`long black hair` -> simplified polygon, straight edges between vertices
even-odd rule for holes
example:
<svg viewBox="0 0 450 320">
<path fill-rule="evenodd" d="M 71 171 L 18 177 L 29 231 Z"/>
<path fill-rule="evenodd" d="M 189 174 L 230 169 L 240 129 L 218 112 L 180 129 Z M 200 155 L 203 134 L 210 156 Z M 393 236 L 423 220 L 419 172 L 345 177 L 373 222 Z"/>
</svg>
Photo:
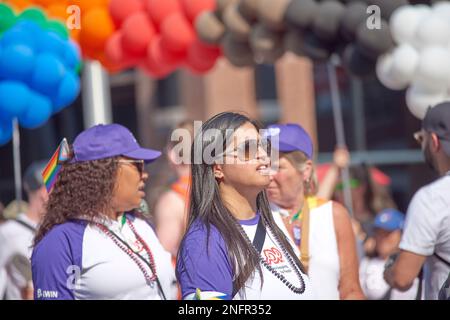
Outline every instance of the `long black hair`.
<svg viewBox="0 0 450 320">
<path fill-rule="evenodd" d="M 219 192 L 219 185 L 214 175 L 213 164 L 206 163 L 195 158 L 195 155 L 203 155 L 203 150 L 226 150 L 226 143 L 231 141 L 230 136 L 240 127 L 246 123 L 252 123 L 258 131 L 261 127 L 258 123 L 239 113 L 225 112 L 213 117 L 203 124 L 201 131 L 195 138 L 191 150 L 191 167 L 192 181 L 190 193 L 190 208 L 187 229 L 196 221 L 200 220 L 207 228 L 207 249 L 211 225 L 217 228 L 224 240 L 228 250 L 229 260 L 232 265 L 234 275 L 233 290 L 236 294 L 245 284 L 248 279 L 256 270 L 260 273 L 262 287 L 263 279 L 259 254 L 247 241 L 241 233 L 238 222 L 224 203 Z M 283 232 L 279 229 L 274 220 L 270 208 L 266 192 L 262 190 L 257 197 L 257 208 L 261 216 L 262 221 L 268 225 L 274 234 L 289 253 L 298 266 L 305 271 Z M 180 246 L 180 252 L 184 246 L 184 240 Z M 223 143 L 222 147 L 218 143 Z"/>
</svg>

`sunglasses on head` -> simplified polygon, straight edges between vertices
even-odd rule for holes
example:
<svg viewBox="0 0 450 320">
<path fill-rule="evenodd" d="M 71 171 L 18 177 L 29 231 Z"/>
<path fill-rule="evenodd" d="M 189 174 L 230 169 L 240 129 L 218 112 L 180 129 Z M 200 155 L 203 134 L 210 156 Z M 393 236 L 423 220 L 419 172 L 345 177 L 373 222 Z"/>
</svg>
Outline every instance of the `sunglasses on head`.
<svg viewBox="0 0 450 320">
<path fill-rule="evenodd" d="M 141 177 L 143 175 L 145 166 L 144 160 L 125 159 L 121 159 L 117 161 L 118 163 L 129 164 L 130 164 L 137 168 L 138 171 Z"/>
<path fill-rule="evenodd" d="M 269 139 L 262 139 L 258 140 L 254 139 L 249 139 L 237 145 L 237 147 L 233 150 L 224 154 L 228 155 L 243 161 L 249 161 L 258 158 L 258 152 L 261 147 L 266 153 L 269 158 L 271 155 L 271 145 Z"/>
</svg>

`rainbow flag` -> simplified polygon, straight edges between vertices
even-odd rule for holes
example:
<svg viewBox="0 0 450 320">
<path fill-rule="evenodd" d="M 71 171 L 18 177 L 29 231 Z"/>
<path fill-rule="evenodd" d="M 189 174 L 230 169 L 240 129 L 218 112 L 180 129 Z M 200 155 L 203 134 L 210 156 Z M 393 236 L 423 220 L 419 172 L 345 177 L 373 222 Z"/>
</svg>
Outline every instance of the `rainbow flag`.
<svg viewBox="0 0 450 320">
<path fill-rule="evenodd" d="M 202 291 L 198 288 L 197 287 L 195 295 L 193 300 L 230 300 L 226 294 L 220 292 L 210 291 Z"/>
<path fill-rule="evenodd" d="M 42 173 L 43 181 L 49 194 L 54 185 L 56 181 L 57 176 L 61 168 L 60 162 L 69 160 L 69 146 L 65 137 L 60 144 L 50 160 Z"/>
</svg>

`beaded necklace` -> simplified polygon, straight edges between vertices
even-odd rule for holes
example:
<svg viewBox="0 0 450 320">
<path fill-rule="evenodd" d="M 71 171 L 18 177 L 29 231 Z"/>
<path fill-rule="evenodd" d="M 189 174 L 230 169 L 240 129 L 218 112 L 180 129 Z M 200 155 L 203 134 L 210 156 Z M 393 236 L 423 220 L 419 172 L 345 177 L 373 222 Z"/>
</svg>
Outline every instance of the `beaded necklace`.
<svg viewBox="0 0 450 320">
<path fill-rule="evenodd" d="M 147 283 L 153 287 L 154 283 L 157 279 L 156 268 L 153 255 L 150 249 L 146 243 L 142 238 L 137 232 L 134 226 L 131 221 L 125 218 L 128 226 L 129 226 L 136 238 L 139 243 L 143 247 L 149 258 L 149 261 L 142 258 L 138 253 L 134 251 L 121 239 L 110 230 L 105 225 L 95 222 L 95 225 L 104 233 L 124 252 L 133 260 L 142 272 Z M 140 260 L 144 260 L 152 272 L 152 275 L 150 276 L 145 267 Z"/>
<path fill-rule="evenodd" d="M 279 240 L 278 237 L 272 230 L 269 226 L 268 222 L 264 219 L 265 224 L 268 230 L 269 230 L 275 241 L 275 243 L 282 251 L 284 255 L 287 259 L 290 266 L 294 271 L 298 278 L 300 282 L 300 287 L 297 287 L 293 284 L 288 281 L 284 275 L 280 273 L 270 266 L 257 250 L 242 227 L 237 220 L 236 223 L 241 234 L 249 245 L 253 248 L 254 252 L 258 257 L 261 264 L 294 293 L 297 294 L 303 294 L 305 290 L 305 283 L 303 278 L 301 274 L 300 268 L 296 265 L 291 256 Z M 261 215 L 260 220 L 264 217 Z"/>
</svg>

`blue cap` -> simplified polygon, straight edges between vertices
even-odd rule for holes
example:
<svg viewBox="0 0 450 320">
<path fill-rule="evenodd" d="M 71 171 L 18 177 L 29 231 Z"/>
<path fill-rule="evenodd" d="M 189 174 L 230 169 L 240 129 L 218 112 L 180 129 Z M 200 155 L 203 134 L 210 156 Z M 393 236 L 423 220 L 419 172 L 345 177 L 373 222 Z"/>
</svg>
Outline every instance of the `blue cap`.
<svg viewBox="0 0 450 320">
<path fill-rule="evenodd" d="M 375 218 L 374 225 L 375 228 L 379 228 L 388 231 L 392 231 L 399 230 L 403 229 L 405 218 L 404 214 L 397 210 L 393 209 L 385 209 L 378 213 Z"/>
<path fill-rule="evenodd" d="M 96 160 L 119 156 L 123 156 L 139 160 L 150 162 L 158 158 L 161 154 L 161 152 L 155 150 L 142 148 L 137 142 L 134 136 L 128 129 L 121 125 L 117 124 L 111 124 L 105 125 L 101 124 L 92 127 L 80 133 L 76 138 L 73 144 L 74 154 L 73 162 L 79 162 Z"/>
<path fill-rule="evenodd" d="M 279 137 L 279 143 L 278 150 L 282 152 L 286 152 L 299 151 L 303 152 L 311 160 L 313 156 L 313 144 L 311 139 L 308 133 L 304 129 L 304 128 L 297 124 L 293 124 L 277 124 L 268 126 L 267 131 L 267 137 L 278 135 Z M 275 148 L 278 146 L 274 146 Z"/>
</svg>

